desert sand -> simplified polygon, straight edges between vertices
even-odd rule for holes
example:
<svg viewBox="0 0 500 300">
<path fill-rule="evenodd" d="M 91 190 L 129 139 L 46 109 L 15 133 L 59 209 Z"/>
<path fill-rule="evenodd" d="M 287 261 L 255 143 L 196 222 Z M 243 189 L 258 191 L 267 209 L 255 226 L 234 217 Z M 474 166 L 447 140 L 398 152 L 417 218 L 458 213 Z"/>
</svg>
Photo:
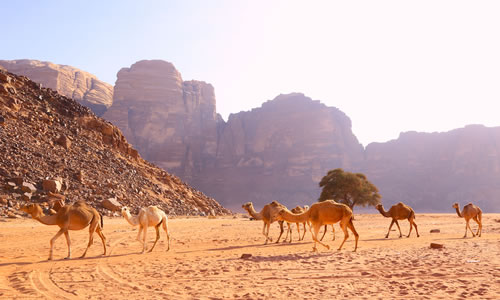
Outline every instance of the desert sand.
<svg viewBox="0 0 500 300">
<path fill-rule="evenodd" d="M 421 237 L 400 238 L 395 225 L 389 238 L 384 239 L 391 220 L 375 213 L 356 215 L 354 224 L 360 235 L 358 251 L 353 253 L 354 239 L 352 233 L 341 251 L 336 251 L 344 235 L 336 223 L 336 240 L 332 241 L 331 231 L 324 237 L 332 250 L 318 245 L 319 253 L 312 253 L 312 238 L 308 231 L 304 241 L 298 242 L 295 224 L 293 244 L 285 243 L 263 245 L 262 222 L 241 217 L 205 218 L 176 218 L 168 220 L 171 237 L 171 250 L 167 252 L 165 233 L 152 253 L 140 254 L 142 246 L 135 238 L 138 231 L 121 218 L 104 218 L 104 230 L 109 248 L 107 256 L 102 256 L 101 240 L 96 238 L 85 259 L 63 260 L 67 253 L 66 241 L 63 236 L 56 241 L 53 261 L 48 261 L 50 239 L 59 229 L 55 226 L 45 226 L 32 219 L 0 219 L 0 298 L 5 299 L 270 299 L 326 299 L 343 298 L 366 299 L 447 299 L 451 298 L 500 299 L 500 214 L 483 214 L 483 237 L 463 238 L 465 221 L 454 214 L 417 214 L 416 220 Z M 88 230 L 70 232 L 73 256 L 78 257 L 84 251 L 88 238 Z M 278 235 L 278 224 L 273 223 L 270 232 L 274 242 Z M 148 237 L 150 249 L 155 236 L 153 228 L 149 228 Z M 408 234 L 409 226 L 407 221 L 400 221 L 403 234 Z M 430 242 L 444 244 L 444 249 L 430 249 Z M 251 258 L 241 259 L 242 254 L 251 254 Z M 440 233 L 430 233 L 430 229 L 440 229 Z M 472 222 L 473 231 L 478 227 Z"/>
</svg>

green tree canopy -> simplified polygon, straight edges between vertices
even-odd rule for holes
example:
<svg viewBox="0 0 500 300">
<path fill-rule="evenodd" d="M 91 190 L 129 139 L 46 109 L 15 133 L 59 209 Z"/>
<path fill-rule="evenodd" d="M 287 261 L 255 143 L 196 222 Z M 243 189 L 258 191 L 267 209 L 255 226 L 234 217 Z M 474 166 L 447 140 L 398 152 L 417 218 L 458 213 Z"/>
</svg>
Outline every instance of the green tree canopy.
<svg viewBox="0 0 500 300">
<path fill-rule="evenodd" d="M 336 168 L 338 169 L 331 170 L 321 179 L 319 186 L 323 189 L 318 200 L 321 201 L 331 199 L 337 202 L 347 204 L 352 210 L 355 205 L 366 207 L 365 206 L 370 205 L 374 206 L 380 203 L 381 197 L 376 186 L 370 182 L 364 174 L 360 173 L 345 172 L 342 168 Z"/>
</svg>

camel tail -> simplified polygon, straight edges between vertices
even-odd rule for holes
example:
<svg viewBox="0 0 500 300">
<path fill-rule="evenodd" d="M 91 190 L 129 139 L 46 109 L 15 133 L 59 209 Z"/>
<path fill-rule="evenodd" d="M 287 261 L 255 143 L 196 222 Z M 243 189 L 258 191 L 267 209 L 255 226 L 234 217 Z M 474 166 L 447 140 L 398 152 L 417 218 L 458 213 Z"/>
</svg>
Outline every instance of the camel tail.
<svg viewBox="0 0 500 300">
<path fill-rule="evenodd" d="M 416 216 L 413 210 L 412 209 L 411 215 L 415 220 L 416 218 Z"/>
<path fill-rule="evenodd" d="M 103 229 L 103 217 L 98 211 L 99 217 L 100 215 L 101 225 L 101 229 Z"/>
</svg>

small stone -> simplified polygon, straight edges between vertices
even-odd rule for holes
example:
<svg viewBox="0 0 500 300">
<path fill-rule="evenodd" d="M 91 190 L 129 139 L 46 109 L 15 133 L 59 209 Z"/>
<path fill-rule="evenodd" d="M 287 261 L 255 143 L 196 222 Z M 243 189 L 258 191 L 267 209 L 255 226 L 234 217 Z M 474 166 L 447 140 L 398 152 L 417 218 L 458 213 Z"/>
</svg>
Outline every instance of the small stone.
<svg viewBox="0 0 500 300">
<path fill-rule="evenodd" d="M 25 201 L 30 201 L 32 196 L 32 194 L 27 192 L 25 192 L 21 197 L 22 200 Z"/>
<path fill-rule="evenodd" d="M 23 177 L 13 177 L 7 180 L 10 182 L 14 182 L 17 186 L 18 184 L 18 186 L 23 184 L 24 180 Z"/>
<path fill-rule="evenodd" d="M 65 135 L 61 135 L 56 141 L 56 143 L 60 145 L 66 149 L 67 151 L 71 146 L 71 140 L 66 136 Z"/>
<path fill-rule="evenodd" d="M 60 192 L 62 187 L 62 183 L 60 181 L 56 180 L 43 180 L 42 184 L 43 190 L 55 193 L 56 192 Z"/>
<path fill-rule="evenodd" d="M 431 232 L 429 233 L 440 233 L 440 229 L 433 229 L 429 231 Z"/>
<path fill-rule="evenodd" d="M 240 258 L 243 259 L 248 259 L 252 257 L 252 254 L 242 254 Z"/>
<path fill-rule="evenodd" d="M 435 243 L 431 243 L 430 246 L 430 248 L 435 249 L 440 249 L 444 248 L 444 245 L 442 244 Z"/>
<path fill-rule="evenodd" d="M 35 193 L 37 189 L 36 188 L 34 185 L 28 182 L 23 182 L 21 188 L 22 191 L 26 193 Z"/>
</svg>

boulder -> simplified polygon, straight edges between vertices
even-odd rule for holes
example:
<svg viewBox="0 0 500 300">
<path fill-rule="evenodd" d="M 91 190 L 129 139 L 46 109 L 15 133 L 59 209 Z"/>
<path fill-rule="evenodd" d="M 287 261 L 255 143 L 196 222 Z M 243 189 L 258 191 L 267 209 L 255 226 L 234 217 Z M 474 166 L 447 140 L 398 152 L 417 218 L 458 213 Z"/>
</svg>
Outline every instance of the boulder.
<svg viewBox="0 0 500 300">
<path fill-rule="evenodd" d="M 103 200 L 101 203 L 102 207 L 112 211 L 118 211 L 120 210 L 122 206 L 118 201 L 116 198 L 110 198 Z"/>
<path fill-rule="evenodd" d="M 56 141 L 56 143 L 60 145 L 67 150 L 71 147 L 71 141 L 67 136 L 63 135 L 61 135 Z"/>
<path fill-rule="evenodd" d="M 26 192 L 22 194 L 21 198 L 23 201 L 27 201 L 26 202 L 31 200 L 32 196 L 32 194 L 27 192 Z"/>
<path fill-rule="evenodd" d="M 12 177 L 7 180 L 8 182 L 12 182 L 19 186 L 23 184 L 24 180 L 24 178 L 22 177 Z"/>
<path fill-rule="evenodd" d="M 60 192 L 62 187 L 62 183 L 58 180 L 43 180 L 42 185 L 44 191 L 52 192 L 55 193 Z"/>
</svg>

